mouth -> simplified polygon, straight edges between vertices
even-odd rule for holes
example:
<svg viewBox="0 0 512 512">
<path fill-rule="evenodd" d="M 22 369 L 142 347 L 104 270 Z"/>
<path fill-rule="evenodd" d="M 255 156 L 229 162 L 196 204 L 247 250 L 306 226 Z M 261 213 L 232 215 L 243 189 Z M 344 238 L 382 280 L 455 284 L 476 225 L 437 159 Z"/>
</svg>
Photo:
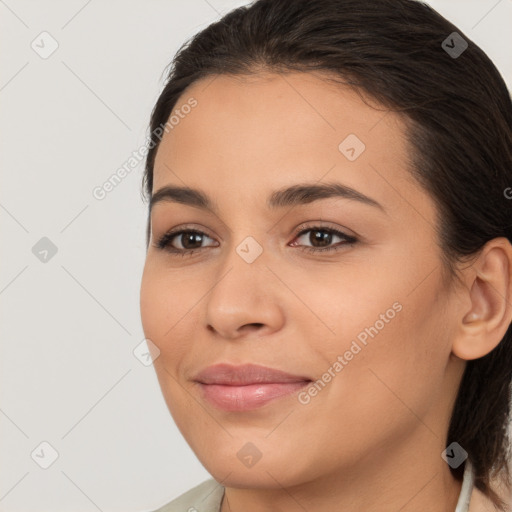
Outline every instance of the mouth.
<svg viewBox="0 0 512 512">
<path fill-rule="evenodd" d="M 226 411 L 244 411 L 258 408 L 272 401 L 286 396 L 298 391 L 309 384 L 312 381 L 301 381 L 303 382 L 281 383 L 252 384 L 240 386 L 211 384 L 207 384 L 199 383 L 202 391 L 202 397 L 215 406 Z"/>
<path fill-rule="evenodd" d="M 218 364 L 207 368 L 198 374 L 193 380 L 199 384 L 202 398 L 214 406 L 225 411 L 245 411 L 259 408 L 270 402 L 287 396 L 298 391 L 313 381 L 309 378 L 304 376 L 291 374 L 284 371 L 253 364 L 238 366 L 225 364 Z"/>
</svg>

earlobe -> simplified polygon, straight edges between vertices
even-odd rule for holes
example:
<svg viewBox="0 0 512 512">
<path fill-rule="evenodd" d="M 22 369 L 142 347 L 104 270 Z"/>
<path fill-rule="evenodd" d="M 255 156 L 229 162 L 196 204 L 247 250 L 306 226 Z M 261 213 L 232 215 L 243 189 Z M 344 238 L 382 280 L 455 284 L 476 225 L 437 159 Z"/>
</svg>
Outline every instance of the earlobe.
<svg viewBox="0 0 512 512">
<path fill-rule="evenodd" d="M 512 320 L 512 246 L 506 238 L 502 237 L 488 241 L 477 260 L 470 266 L 464 269 L 468 284 L 465 298 L 470 300 L 470 309 L 467 311 L 467 301 L 465 301 L 466 307 L 458 326 L 456 338 L 453 340 L 452 349 L 453 354 L 461 359 L 470 360 L 483 357 L 492 351 L 502 340 Z"/>
</svg>

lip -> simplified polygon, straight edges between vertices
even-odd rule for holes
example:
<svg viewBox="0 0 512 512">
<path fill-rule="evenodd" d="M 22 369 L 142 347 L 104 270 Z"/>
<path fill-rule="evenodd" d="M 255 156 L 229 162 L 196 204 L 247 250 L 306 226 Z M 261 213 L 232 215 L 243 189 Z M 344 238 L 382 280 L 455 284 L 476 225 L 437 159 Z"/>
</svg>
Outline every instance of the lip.
<svg viewBox="0 0 512 512">
<path fill-rule="evenodd" d="M 311 380 L 308 376 L 295 375 L 276 369 L 255 364 L 246 364 L 237 366 L 225 363 L 210 366 L 202 370 L 195 376 L 193 380 L 205 384 L 212 384 L 238 386 L 265 383 L 286 383 L 307 381 Z"/>
<path fill-rule="evenodd" d="M 238 366 L 227 364 L 217 364 L 206 368 L 198 373 L 193 380 L 199 384 L 202 392 L 202 397 L 218 408 L 228 411 L 242 411 L 258 408 L 276 399 L 284 397 L 301 389 L 312 381 L 309 377 L 301 375 L 295 375 L 279 370 L 259 365 L 249 364 Z"/>
</svg>

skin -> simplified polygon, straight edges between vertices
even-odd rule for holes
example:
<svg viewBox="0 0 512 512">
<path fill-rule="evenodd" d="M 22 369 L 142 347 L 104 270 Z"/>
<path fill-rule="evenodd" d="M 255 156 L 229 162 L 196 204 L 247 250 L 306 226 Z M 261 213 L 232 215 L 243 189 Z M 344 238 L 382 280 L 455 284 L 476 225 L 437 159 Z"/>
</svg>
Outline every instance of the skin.
<svg viewBox="0 0 512 512">
<path fill-rule="evenodd" d="M 491 240 L 475 260 L 461 269 L 462 282 L 456 286 L 443 280 L 439 246 L 435 242 L 436 209 L 430 196 L 415 183 L 408 172 L 406 127 L 396 114 L 366 105 L 355 91 L 327 83 L 320 75 L 307 73 L 274 74 L 261 72 L 250 77 L 215 76 L 194 83 L 182 95 L 175 110 L 194 97 L 198 105 L 163 137 L 156 157 L 153 193 L 165 185 L 187 186 L 203 190 L 218 206 L 217 214 L 172 201 L 156 203 L 151 213 L 151 238 L 142 278 L 140 304 L 144 333 L 160 351 L 153 363 L 166 403 L 180 431 L 208 472 L 226 488 L 221 512 L 304 511 L 454 511 L 461 487 L 441 455 L 458 386 L 467 360 L 484 356 L 500 342 L 512 317 L 512 246 L 504 239 Z M 318 380 L 349 347 L 358 334 L 371 326 L 397 301 L 403 307 L 306 406 L 293 394 L 247 412 L 223 412 L 202 399 L 198 384 L 191 380 L 199 370 L 221 361 L 239 365 L 249 361 Z M 272 191 L 301 182 L 340 182 L 380 202 L 384 210 L 347 198 L 330 198 L 272 211 L 265 204 Z M 200 250 L 183 258 L 156 247 L 157 240 L 168 230 L 186 225 L 204 232 Z M 334 235 L 329 246 L 342 246 L 338 252 L 307 253 L 297 246 L 317 248 L 309 232 L 298 237 L 296 229 L 302 224 L 338 229 L 359 239 L 351 247 Z M 367 146 L 357 159 L 350 162 L 337 147 L 350 134 L 355 134 Z M 235 249 L 249 235 L 264 249 L 261 255 L 249 265 Z M 236 455 L 248 441 L 256 445 L 262 459 L 248 469 Z M 174 237 L 173 247 L 184 248 L 183 237 Z"/>
</svg>

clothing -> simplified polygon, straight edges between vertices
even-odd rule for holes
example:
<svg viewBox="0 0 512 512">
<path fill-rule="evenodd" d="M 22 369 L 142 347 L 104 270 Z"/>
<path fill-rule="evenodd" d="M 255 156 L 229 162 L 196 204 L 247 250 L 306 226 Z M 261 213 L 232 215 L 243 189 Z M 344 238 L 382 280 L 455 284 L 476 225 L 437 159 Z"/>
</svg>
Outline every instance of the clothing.
<svg viewBox="0 0 512 512">
<path fill-rule="evenodd" d="M 461 491 L 459 497 L 456 507 L 455 512 L 468 512 L 475 479 L 474 470 L 469 458 L 466 460 Z"/>
<path fill-rule="evenodd" d="M 225 488 L 211 478 L 184 493 L 172 501 L 168 503 L 154 512 L 220 512 L 223 497 Z M 468 512 L 470 500 L 474 484 L 474 471 L 469 459 L 466 459 L 461 492 L 454 512 Z"/>
<path fill-rule="evenodd" d="M 221 505 L 224 494 L 224 488 L 212 478 L 210 478 L 182 494 L 172 501 L 168 503 L 154 512 L 220 512 Z"/>
</svg>

